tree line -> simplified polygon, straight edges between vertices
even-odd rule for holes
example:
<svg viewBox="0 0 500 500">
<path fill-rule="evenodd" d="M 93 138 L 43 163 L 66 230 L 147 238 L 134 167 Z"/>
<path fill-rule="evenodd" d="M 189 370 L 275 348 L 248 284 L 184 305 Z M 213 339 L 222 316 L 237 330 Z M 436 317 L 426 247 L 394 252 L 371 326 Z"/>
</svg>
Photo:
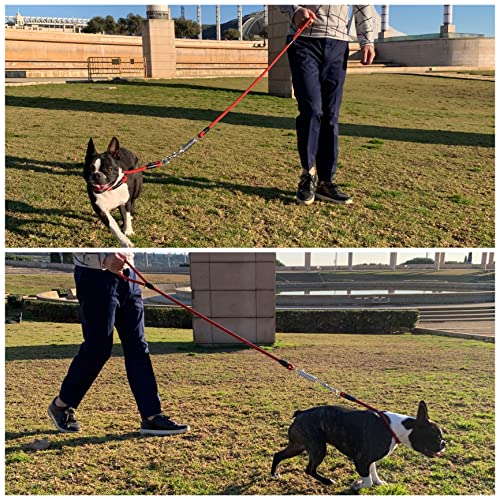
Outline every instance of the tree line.
<svg viewBox="0 0 500 500">
<path fill-rule="evenodd" d="M 85 33 L 96 33 L 138 36 L 142 35 L 142 28 L 141 24 L 145 19 L 140 15 L 129 13 L 126 18 L 120 18 L 116 22 L 113 16 L 109 15 L 105 17 L 97 16 L 90 19 L 86 27 L 81 30 Z M 176 38 L 197 38 L 200 32 L 200 25 L 196 22 L 192 20 L 181 17 L 174 20 Z M 238 40 L 240 35 L 239 30 L 232 28 L 228 28 L 222 35 L 225 40 Z"/>
</svg>

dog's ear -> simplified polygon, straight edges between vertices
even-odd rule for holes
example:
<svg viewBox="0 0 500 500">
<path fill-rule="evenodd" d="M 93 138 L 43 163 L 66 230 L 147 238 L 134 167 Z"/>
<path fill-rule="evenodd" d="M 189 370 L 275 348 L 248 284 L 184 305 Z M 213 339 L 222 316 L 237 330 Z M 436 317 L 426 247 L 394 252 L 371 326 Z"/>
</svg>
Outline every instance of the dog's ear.
<svg viewBox="0 0 500 500">
<path fill-rule="evenodd" d="M 96 155 L 97 155 L 97 152 L 93 142 L 93 140 L 91 137 L 88 143 L 86 155 L 86 163 L 89 163 L 92 158 Z"/>
<path fill-rule="evenodd" d="M 429 419 L 427 406 L 425 402 L 424 401 L 420 401 L 418 409 L 417 417 L 417 421 L 421 422 L 428 421 Z"/>
<path fill-rule="evenodd" d="M 107 150 L 110 155 L 114 157 L 118 157 L 119 150 L 120 148 L 118 139 L 115 137 L 113 137 L 110 142 Z"/>
</svg>

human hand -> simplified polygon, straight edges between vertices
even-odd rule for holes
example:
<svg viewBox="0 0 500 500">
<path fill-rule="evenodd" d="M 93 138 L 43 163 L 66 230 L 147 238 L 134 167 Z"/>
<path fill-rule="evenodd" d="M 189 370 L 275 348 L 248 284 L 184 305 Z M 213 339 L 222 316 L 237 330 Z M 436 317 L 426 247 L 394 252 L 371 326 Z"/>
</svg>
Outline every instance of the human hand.
<svg viewBox="0 0 500 500">
<path fill-rule="evenodd" d="M 125 263 L 118 253 L 110 253 L 106 255 L 103 263 L 104 267 L 111 272 L 116 273 L 116 274 L 120 272 L 124 269 Z"/>
<path fill-rule="evenodd" d="M 295 25 L 299 29 L 306 23 L 309 18 L 313 18 L 313 23 L 317 18 L 316 14 L 311 10 L 303 7 L 299 7 L 295 12 L 292 18 L 292 21 Z"/>
<path fill-rule="evenodd" d="M 361 64 L 366 65 L 371 65 L 375 57 L 375 50 L 373 45 L 364 45 L 361 49 Z"/>
</svg>

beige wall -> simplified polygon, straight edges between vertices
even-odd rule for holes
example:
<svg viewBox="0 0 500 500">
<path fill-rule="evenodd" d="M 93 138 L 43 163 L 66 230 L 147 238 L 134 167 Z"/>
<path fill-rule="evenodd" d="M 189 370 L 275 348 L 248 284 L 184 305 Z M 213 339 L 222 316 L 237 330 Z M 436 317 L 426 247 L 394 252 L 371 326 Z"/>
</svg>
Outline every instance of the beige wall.
<svg viewBox="0 0 500 500">
<path fill-rule="evenodd" d="M 376 43 L 377 59 L 408 66 L 469 66 L 487 69 L 495 67 L 495 38 L 462 38 L 458 39 L 448 38 L 429 40 L 397 41 L 391 42 Z"/>
<path fill-rule="evenodd" d="M 39 77 L 87 77 L 87 57 L 143 57 L 142 37 L 64 33 L 56 33 L 44 31 L 6 30 L 5 37 L 6 71 L 30 71 L 28 76 Z M 254 46 L 254 42 L 226 41 L 204 41 L 175 39 L 176 64 L 176 77 L 257 76 L 267 65 L 267 48 Z"/>
</svg>

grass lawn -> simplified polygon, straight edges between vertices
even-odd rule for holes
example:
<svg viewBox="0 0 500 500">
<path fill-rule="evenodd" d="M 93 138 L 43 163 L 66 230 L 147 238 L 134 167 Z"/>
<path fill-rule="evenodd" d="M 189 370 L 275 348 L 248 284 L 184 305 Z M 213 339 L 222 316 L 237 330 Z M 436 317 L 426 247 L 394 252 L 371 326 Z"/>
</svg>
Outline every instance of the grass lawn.
<svg viewBox="0 0 500 500">
<path fill-rule="evenodd" d="M 183 158 L 145 174 L 145 190 L 137 205 L 135 247 L 491 247 L 494 243 L 494 86 L 491 82 L 375 74 L 371 75 L 348 75 L 340 120 L 340 163 L 336 181 L 355 198 L 352 206 L 341 207 L 321 202 L 308 207 L 295 205 L 294 198 L 299 172 L 295 133 L 296 101 L 268 96 L 265 81 Z M 161 159 L 179 148 L 216 118 L 251 82 L 249 78 L 141 82 L 6 87 L 6 246 L 11 247 L 94 247 L 116 246 L 116 241 L 91 210 L 81 172 L 88 139 L 92 136 L 99 151 L 103 151 L 114 134 L 126 148 L 134 150 L 145 163 Z"/>
<path fill-rule="evenodd" d="M 6 326 L 6 463 L 5 482 L 6 494 L 187 494 L 344 494 L 356 475 L 353 465 L 342 455 L 331 448 L 319 471 L 336 479 L 335 486 L 324 487 L 303 472 L 307 462 L 304 455 L 281 463 L 281 479 L 269 478 L 272 455 L 287 443 L 286 433 L 294 410 L 337 402 L 331 393 L 298 377 L 253 351 L 245 349 L 210 350 L 193 347 L 191 330 L 148 329 L 148 337 L 165 412 L 175 419 L 191 424 L 191 433 L 169 438 L 143 438 L 138 435 L 139 419 L 127 384 L 119 346 L 77 411 L 83 430 L 79 435 L 57 434 L 45 412 L 47 405 L 56 393 L 80 341 L 79 325 L 25 322 Z M 431 460 L 403 446 L 378 464 L 379 476 L 390 484 L 369 491 L 374 494 L 442 495 L 453 494 L 473 495 L 494 494 L 494 346 L 481 342 L 431 336 L 322 335 L 278 334 L 274 353 L 324 380 L 380 408 L 414 416 L 420 398 L 427 401 L 431 418 L 443 426 L 447 447 L 442 459 Z M 30 451 L 26 446 L 35 439 L 49 438 L 51 447 L 44 451 Z"/>
</svg>

